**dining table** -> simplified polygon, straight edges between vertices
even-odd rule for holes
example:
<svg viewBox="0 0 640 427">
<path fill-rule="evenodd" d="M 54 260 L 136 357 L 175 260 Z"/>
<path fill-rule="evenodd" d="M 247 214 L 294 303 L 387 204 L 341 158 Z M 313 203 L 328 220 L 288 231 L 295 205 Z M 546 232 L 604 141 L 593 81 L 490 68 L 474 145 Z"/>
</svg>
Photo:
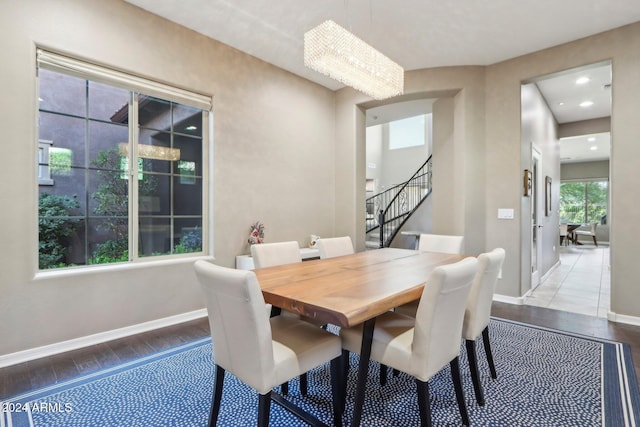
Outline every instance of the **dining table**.
<svg viewBox="0 0 640 427">
<path fill-rule="evenodd" d="M 365 389 L 376 317 L 396 307 L 420 298 L 428 277 L 439 266 L 454 263 L 463 259 L 465 255 L 428 252 L 396 248 L 381 248 L 343 256 L 264 268 L 254 269 L 266 303 L 317 321 L 345 328 L 363 324 L 363 332 L 351 426 L 359 426 L 365 397 Z"/>
</svg>

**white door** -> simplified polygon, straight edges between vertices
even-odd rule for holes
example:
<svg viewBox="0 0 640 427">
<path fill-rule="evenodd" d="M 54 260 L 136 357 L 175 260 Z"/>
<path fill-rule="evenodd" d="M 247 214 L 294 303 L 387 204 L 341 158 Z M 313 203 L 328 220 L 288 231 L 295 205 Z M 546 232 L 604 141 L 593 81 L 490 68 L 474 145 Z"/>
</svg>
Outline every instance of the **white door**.
<svg viewBox="0 0 640 427">
<path fill-rule="evenodd" d="M 543 193 L 544 187 L 541 181 L 542 176 L 541 167 L 541 156 L 540 152 L 536 147 L 532 147 L 532 185 L 530 201 L 531 205 L 531 290 L 540 284 L 539 263 L 542 257 L 541 252 L 543 247 L 541 242 L 542 234 L 542 224 L 540 223 L 544 215 L 541 209 L 544 209 L 544 197 Z"/>
</svg>

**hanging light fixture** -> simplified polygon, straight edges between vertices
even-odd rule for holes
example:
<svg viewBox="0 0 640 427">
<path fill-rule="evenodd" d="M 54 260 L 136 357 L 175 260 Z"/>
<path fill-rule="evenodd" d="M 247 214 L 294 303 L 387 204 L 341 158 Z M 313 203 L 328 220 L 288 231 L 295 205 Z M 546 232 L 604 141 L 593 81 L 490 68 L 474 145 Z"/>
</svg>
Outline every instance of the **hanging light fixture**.
<svg viewBox="0 0 640 427">
<path fill-rule="evenodd" d="M 305 33 L 304 38 L 304 64 L 308 67 L 343 83 L 370 96 L 375 99 L 386 99 L 403 93 L 404 79 L 404 71 L 402 67 L 333 21 L 328 20 Z"/>
</svg>

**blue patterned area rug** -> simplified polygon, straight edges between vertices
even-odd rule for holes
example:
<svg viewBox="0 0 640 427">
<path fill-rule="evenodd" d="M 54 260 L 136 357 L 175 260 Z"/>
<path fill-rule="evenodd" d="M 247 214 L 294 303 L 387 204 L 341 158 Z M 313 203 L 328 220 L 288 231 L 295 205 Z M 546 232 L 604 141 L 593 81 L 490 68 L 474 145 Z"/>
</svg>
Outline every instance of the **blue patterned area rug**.
<svg viewBox="0 0 640 427">
<path fill-rule="evenodd" d="M 640 396 L 628 345 L 569 334 L 493 318 L 491 325 L 492 345 L 499 379 L 491 380 L 481 344 L 477 346 L 486 401 L 484 408 L 475 403 L 464 347 L 461 351 L 461 368 L 471 423 L 476 426 L 578 426 L 640 426 Z M 208 417 L 213 383 L 212 349 L 210 339 L 203 339 L 109 369 L 24 394 L 2 402 L 0 427 L 48 426 L 206 426 Z M 419 420 L 414 381 L 403 374 L 390 378 L 386 386 L 380 387 L 378 381 L 378 364 L 371 362 L 362 426 L 419 426 Z M 218 426 L 255 426 L 257 419 L 257 394 L 228 373 Z M 292 380 L 288 398 L 326 423 L 331 424 L 330 374 L 327 365 L 310 372 L 308 397 L 304 398 L 299 394 L 297 380 Z M 448 366 L 429 381 L 433 422 L 437 426 L 458 426 L 460 421 Z M 302 422 L 274 404 L 271 413 L 271 426 L 300 426 Z M 352 355 L 347 404 L 344 419 L 347 426 L 350 422 L 358 355 Z"/>
</svg>

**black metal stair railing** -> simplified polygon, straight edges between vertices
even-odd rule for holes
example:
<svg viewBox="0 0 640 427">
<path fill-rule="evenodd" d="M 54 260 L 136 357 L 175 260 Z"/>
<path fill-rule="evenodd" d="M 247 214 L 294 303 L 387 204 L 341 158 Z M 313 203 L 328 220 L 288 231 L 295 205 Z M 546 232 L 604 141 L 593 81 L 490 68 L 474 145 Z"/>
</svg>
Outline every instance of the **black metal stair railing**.
<svg viewBox="0 0 640 427">
<path fill-rule="evenodd" d="M 404 182 L 366 199 L 367 218 L 366 223 L 366 233 L 370 234 L 377 230 L 379 234 L 379 247 L 385 247 L 389 246 L 403 224 L 431 192 L 432 159 L 430 155 L 425 162 L 413 175 L 410 179 Z"/>
</svg>

